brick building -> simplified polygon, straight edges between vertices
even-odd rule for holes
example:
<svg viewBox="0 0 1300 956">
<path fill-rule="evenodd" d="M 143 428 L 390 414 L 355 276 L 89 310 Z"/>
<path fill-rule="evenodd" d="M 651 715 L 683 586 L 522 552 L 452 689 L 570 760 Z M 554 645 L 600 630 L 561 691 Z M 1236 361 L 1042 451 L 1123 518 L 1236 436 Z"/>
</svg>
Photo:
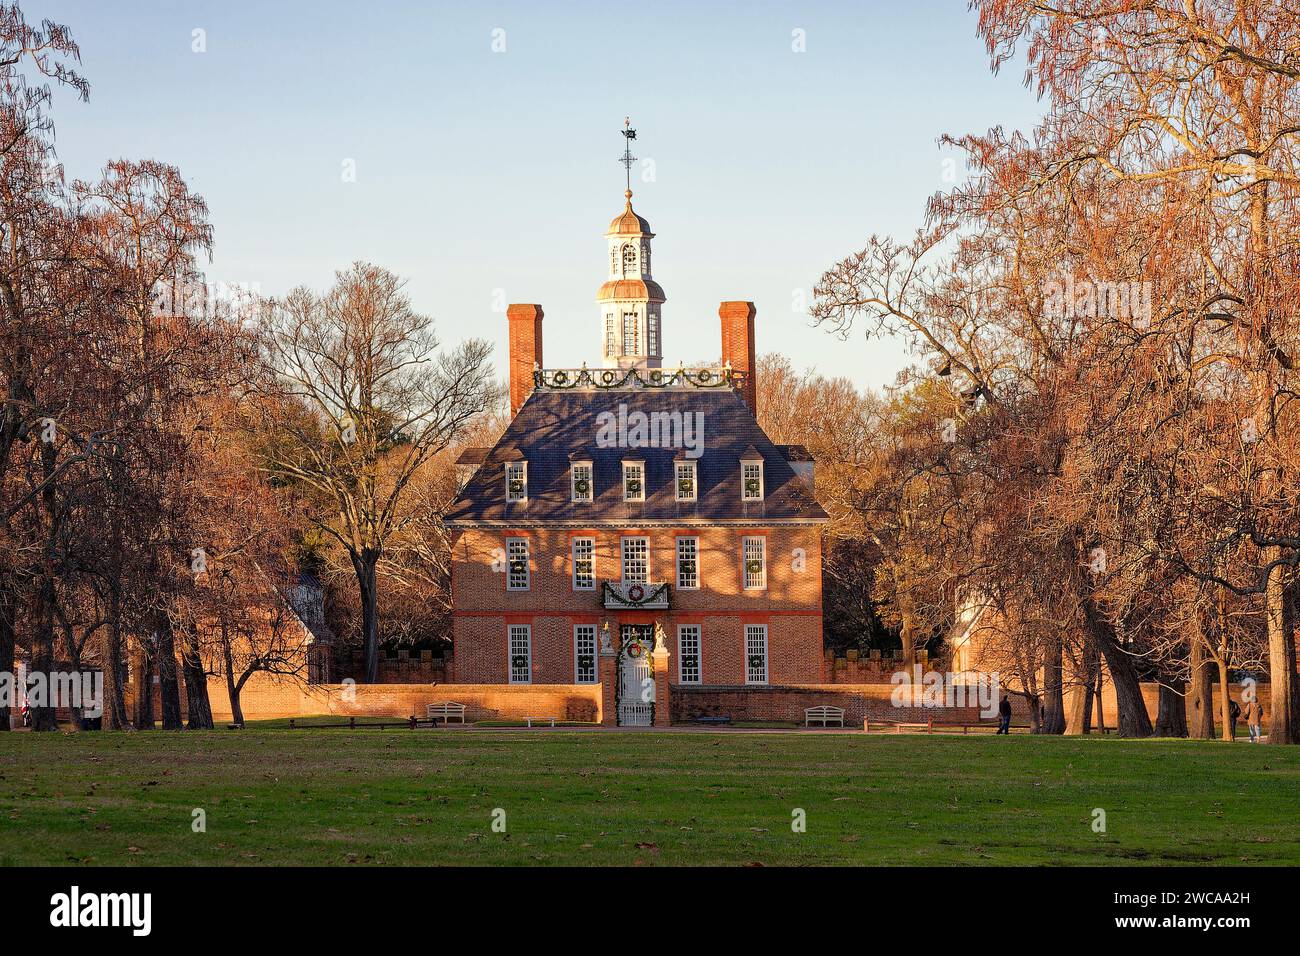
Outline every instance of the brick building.
<svg viewBox="0 0 1300 956">
<path fill-rule="evenodd" d="M 828 518 L 813 496 L 813 463 L 804 448 L 774 445 L 755 420 L 755 309 L 751 302 L 723 302 L 719 308 L 721 357 L 717 367 L 663 368 L 661 312 L 666 296 L 651 274 L 651 225 L 633 210 L 629 188 L 625 209 L 608 229 L 608 276 L 598 291 L 601 364 L 574 369 L 545 369 L 543 362 L 543 311 L 540 305 L 509 306 L 511 423 L 494 448 L 469 450 L 459 459 L 463 486 L 446 519 L 454 531 L 452 585 L 455 684 L 600 685 L 604 723 L 662 725 L 690 711 L 672 702 L 672 695 L 781 693 L 780 686 L 817 684 L 823 675 L 820 525 Z"/>
</svg>

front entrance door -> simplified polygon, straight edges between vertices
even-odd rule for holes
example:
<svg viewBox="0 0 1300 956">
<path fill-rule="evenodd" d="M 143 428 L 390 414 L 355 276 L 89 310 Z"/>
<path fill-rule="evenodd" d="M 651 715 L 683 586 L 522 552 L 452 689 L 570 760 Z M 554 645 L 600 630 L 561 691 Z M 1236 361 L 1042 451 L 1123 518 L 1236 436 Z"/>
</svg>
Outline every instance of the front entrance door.
<svg viewBox="0 0 1300 956">
<path fill-rule="evenodd" d="M 653 721 L 653 703 L 655 699 L 655 689 L 650 656 L 653 645 L 653 627 L 649 625 L 621 625 L 620 678 L 618 713 L 619 726 L 651 726 Z"/>
</svg>

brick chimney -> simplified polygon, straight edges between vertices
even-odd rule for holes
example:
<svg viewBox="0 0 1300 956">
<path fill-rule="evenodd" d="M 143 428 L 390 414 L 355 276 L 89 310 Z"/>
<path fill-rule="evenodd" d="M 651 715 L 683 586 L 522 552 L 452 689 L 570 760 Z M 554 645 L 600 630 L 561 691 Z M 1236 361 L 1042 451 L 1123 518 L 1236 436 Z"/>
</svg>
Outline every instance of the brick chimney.
<svg viewBox="0 0 1300 956">
<path fill-rule="evenodd" d="M 542 365 L 542 323 L 544 314 L 541 306 L 537 304 L 509 304 L 507 311 L 509 330 L 509 370 L 511 415 L 516 414 L 534 389 L 533 367 Z"/>
<path fill-rule="evenodd" d="M 756 415 L 756 361 L 754 331 L 755 306 L 753 302 L 743 301 L 725 301 L 720 304 L 718 312 L 721 322 L 722 362 L 730 364 L 734 372 L 738 373 L 741 382 L 739 393 Z"/>
</svg>

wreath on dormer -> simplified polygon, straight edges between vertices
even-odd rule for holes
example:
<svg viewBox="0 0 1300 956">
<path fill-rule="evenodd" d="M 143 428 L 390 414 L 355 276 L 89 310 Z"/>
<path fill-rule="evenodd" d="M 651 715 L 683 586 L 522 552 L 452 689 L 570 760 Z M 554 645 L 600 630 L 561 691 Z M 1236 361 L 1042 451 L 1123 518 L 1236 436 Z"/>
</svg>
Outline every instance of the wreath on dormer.
<svg viewBox="0 0 1300 956">
<path fill-rule="evenodd" d="M 641 481 L 637 479 L 630 479 L 627 483 L 627 489 L 629 494 L 633 496 L 639 496 L 641 492 Z"/>
<path fill-rule="evenodd" d="M 678 490 L 681 495 L 686 496 L 693 494 L 694 482 L 690 479 L 679 479 L 678 484 Z"/>
<path fill-rule="evenodd" d="M 577 479 L 574 483 L 575 490 L 579 495 L 584 496 L 587 494 L 590 487 L 590 482 L 586 479 Z"/>
<path fill-rule="evenodd" d="M 755 478 L 750 478 L 745 480 L 745 489 L 747 494 L 756 495 L 759 493 L 760 485 L 759 480 Z"/>
<path fill-rule="evenodd" d="M 519 479 L 511 479 L 509 483 L 509 489 L 512 494 L 519 494 L 523 493 L 525 485 L 523 480 Z"/>
</svg>

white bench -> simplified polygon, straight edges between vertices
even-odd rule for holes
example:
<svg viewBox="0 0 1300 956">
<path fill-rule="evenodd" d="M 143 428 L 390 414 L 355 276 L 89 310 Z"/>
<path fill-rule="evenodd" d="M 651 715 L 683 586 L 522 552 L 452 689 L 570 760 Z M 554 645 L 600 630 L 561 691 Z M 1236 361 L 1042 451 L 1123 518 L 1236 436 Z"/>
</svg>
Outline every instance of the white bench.
<svg viewBox="0 0 1300 956">
<path fill-rule="evenodd" d="M 805 709 L 805 726 L 811 726 L 814 722 L 818 722 L 824 727 L 830 726 L 830 722 L 835 721 L 840 727 L 844 726 L 845 709 L 827 705 L 822 705 Z"/>
<path fill-rule="evenodd" d="M 453 717 L 458 719 L 464 725 L 466 705 L 454 702 L 440 702 L 427 705 L 427 718 L 440 718 L 445 722 L 449 722 Z"/>
<path fill-rule="evenodd" d="M 547 717 L 531 716 L 525 718 L 528 727 L 532 728 L 534 720 L 540 723 L 549 721 L 549 726 L 553 728 L 556 726 L 556 717 Z"/>
</svg>

